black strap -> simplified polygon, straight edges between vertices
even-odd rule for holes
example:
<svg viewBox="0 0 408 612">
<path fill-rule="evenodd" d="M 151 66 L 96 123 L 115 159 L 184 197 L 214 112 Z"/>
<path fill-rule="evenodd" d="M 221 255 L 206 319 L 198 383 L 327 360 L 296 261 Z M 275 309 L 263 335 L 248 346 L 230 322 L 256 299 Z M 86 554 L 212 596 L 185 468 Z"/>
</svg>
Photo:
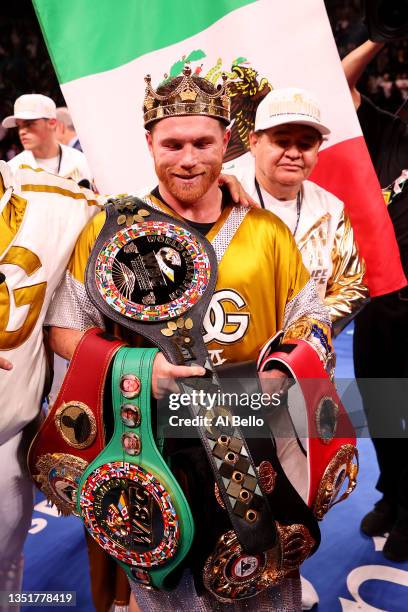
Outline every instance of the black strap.
<svg viewBox="0 0 408 612">
<path fill-rule="evenodd" d="M 62 149 L 61 145 L 57 145 L 59 146 L 59 150 L 58 165 L 56 174 L 59 175 L 61 166 L 62 158 Z"/>
<path fill-rule="evenodd" d="M 268 408 L 260 408 L 256 427 L 245 436 L 252 457 L 256 465 L 260 466 L 266 460 L 270 463 L 276 475 L 275 485 L 272 489 L 265 492 L 276 520 L 283 524 L 299 523 L 305 525 L 308 529 L 315 542 L 314 551 L 319 547 L 321 537 L 318 523 L 312 511 L 302 499 L 287 477 L 281 465 L 276 452 L 276 446 L 268 424 Z M 249 361 L 240 363 L 228 364 L 221 366 L 217 369 L 224 392 L 238 393 L 242 397 L 244 393 L 248 395 L 263 393 L 259 383 L 256 362 Z M 242 418 L 248 417 L 248 413 L 254 414 L 252 410 L 238 405 L 234 408 L 234 412 Z M 277 410 L 285 408 L 284 400 Z M 290 347 L 294 345 L 280 345 L 280 350 L 284 347 Z"/>
</svg>

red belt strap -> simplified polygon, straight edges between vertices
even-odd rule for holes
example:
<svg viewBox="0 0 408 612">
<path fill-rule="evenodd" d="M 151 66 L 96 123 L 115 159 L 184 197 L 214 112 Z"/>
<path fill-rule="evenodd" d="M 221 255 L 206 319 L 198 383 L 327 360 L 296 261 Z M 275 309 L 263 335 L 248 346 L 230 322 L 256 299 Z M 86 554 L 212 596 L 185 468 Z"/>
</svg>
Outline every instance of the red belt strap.
<svg viewBox="0 0 408 612">
<path fill-rule="evenodd" d="M 82 337 L 76 349 L 57 398 L 47 417 L 32 443 L 29 453 L 28 460 L 29 468 L 33 477 L 38 473 L 36 466 L 38 458 L 48 453 L 66 453 L 82 459 L 88 463 L 95 459 L 105 445 L 105 434 L 103 422 L 103 396 L 106 377 L 110 363 L 115 353 L 125 343 L 116 339 L 107 338 L 102 329 L 93 328 L 86 331 Z M 74 417 L 76 412 L 81 419 L 81 410 L 86 412 L 84 418 L 87 422 L 82 430 L 82 438 L 78 443 L 74 433 L 75 418 L 68 414 L 64 415 L 64 408 L 68 404 Z M 75 404 L 81 407 L 79 411 L 75 408 Z"/>
<path fill-rule="evenodd" d="M 330 465 L 336 456 L 341 459 L 339 452 L 343 453 L 355 446 L 356 440 L 354 428 L 334 386 L 331 382 L 317 353 L 305 340 L 294 340 L 289 343 L 280 345 L 277 351 L 267 356 L 261 363 L 260 371 L 271 369 L 274 361 L 285 365 L 299 384 L 303 394 L 307 411 L 309 480 L 308 506 L 313 507 L 321 496 L 321 488 L 323 481 L 327 478 Z M 319 418 L 325 402 L 334 411 L 336 424 L 332 437 L 325 437 L 322 433 Z M 340 469 L 342 461 L 338 461 Z M 350 460 L 344 462 L 350 463 Z"/>
</svg>

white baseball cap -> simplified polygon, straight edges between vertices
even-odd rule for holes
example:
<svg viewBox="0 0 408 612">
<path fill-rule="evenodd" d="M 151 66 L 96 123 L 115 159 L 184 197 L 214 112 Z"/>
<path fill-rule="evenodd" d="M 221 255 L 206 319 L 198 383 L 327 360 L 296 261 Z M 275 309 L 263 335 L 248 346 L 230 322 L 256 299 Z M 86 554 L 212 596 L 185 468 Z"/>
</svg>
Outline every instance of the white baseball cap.
<svg viewBox="0 0 408 612">
<path fill-rule="evenodd" d="M 330 133 L 329 128 L 322 124 L 320 118 L 321 114 L 319 105 L 314 95 L 306 90 L 298 88 L 283 88 L 281 89 L 275 89 L 268 93 L 260 103 L 257 109 L 255 121 L 255 131 L 264 130 L 284 124 L 292 123 L 310 126 L 319 131 L 321 135 L 326 135 Z"/>
<path fill-rule="evenodd" d="M 16 127 L 16 119 L 29 120 L 44 118 L 49 119 L 56 118 L 56 106 L 53 100 L 50 98 L 41 94 L 25 94 L 16 99 L 14 106 L 14 114 L 5 118 L 2 122 L 2 126 L 6 128 L 11 128 Z"/>
</svg>

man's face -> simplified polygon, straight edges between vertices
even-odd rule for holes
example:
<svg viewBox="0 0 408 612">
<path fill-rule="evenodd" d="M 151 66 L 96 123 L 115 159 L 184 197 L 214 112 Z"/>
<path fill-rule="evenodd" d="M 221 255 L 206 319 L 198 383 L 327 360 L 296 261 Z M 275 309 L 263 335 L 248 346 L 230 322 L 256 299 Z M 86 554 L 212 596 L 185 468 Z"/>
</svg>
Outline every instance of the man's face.
<svg viewBox="0 0 408 612">
<path fill-rule="evenodd" d="M 123 390 L 127 392 L 133 392 L 137 390 L 137 386 L 135 382 L 131 379 L 124 379 L 122 385 Z"/>
<path fill-rule="evenodd" d="M 161 183 L 179 201 L 186 204 L 193 203 L 203 196 L 218 178 L 229 139 L 229 134 L 216 119 L 203 116 L 185 116 L 180 117 L 170 117 L 158 122 L 152 131 L 146 134 L 147 142 L 154 161 L 156 173 Z"/>
<path fill-rule="evenodd" d="M 126 449 L 131 450 L 136 450 L 139 448 L 140 444 L 138 438 L 129 436 L 124 436 L 123 440 L 124 446 Z"/>
<path fill-rule="evenodd" d="M 263 184 L 267 185 L 273 189 L 273 185 L 293 187 L 300 186 L 303 180 L 307 179 L 317 163 L 318 157 L 318 151 L 322 140 L 319 132 L 311 127 L 298 124 L 286 124 L 255 133 L 250 134 L 251 151 L 255 158 L 256 174 Z"/>
<path fill-rule="evenodd" d="M 32 150 L 40 146 L 49 139 L 51 134 L 55 131 L 56 121 L 55 119 L 42 119 L 28 120 L 16 119 L 17 129 L 21 143 L 25 150 Z"/>
</svg>

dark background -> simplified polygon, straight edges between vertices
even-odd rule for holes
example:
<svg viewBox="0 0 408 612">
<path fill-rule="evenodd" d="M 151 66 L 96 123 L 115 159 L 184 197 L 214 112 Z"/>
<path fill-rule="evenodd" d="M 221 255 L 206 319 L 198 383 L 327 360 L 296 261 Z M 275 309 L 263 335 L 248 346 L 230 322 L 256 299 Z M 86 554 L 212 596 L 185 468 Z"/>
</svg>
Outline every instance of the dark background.
<svg viewBox="0 0 408 612">
<path fill-rule="evenodd" d="M 65 104 L 40 29 L 31 0 L 12 0 L 12 4 L 2 0 L 0 4 L 0 119 L 12 113 L 15 99 L 20 95 L 26 93 L 40 93 L 50 96 L 58 106 Z M 373 61 L 359 85 L 359 89 L 380 106 L 392 112 L 398 111 L 408 96 L 408 39 L 388 45 Z M 362 0 L 325 0 L 327 10 L 341 58 L 355 47 L 367 39 L 367 30 L 362 21 Z M 17 135 L 14 130 L 5 130 L 0 127 L 0 159 L 8 159 L 21 150 Z"/>
</svg>

